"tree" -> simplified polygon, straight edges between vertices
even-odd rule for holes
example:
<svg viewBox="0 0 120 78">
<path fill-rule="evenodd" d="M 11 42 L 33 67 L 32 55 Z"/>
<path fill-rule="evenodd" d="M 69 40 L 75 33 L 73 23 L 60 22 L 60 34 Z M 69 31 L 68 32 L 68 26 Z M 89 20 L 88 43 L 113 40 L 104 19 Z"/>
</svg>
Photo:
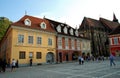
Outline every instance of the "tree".
<svg viewBox="0 0 120 78">
<path fill-rule="evenodd" d="M 11 21 L 10 22 L 8 18 L 4 17 L 0 17 L 0 40 L 1 40 L 9 26 L 12 22 Z"/>
</svg>

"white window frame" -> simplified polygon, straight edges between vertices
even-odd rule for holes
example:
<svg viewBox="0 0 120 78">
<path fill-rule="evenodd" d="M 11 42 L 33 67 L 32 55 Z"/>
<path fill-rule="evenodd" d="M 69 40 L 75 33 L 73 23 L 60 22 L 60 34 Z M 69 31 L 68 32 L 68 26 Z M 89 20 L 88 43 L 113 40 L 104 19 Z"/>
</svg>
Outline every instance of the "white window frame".
<svg viewBox="0 0 120 78">
<path fill-rule="evenodd" d="M 48 38 L 48 45 L 51 46 L 52 46 L 53 42 L 52 44 L 52 38 Z"/>
<path fill-rule="evenodd" d="M 73 29 L 71 27 L 70 32 L 70 34 L 73 35 Z"/>
<path fill-rule="evenodd" d="M 57 39 L 58 45 L 58 49 L 62 49 L 62 37 L 58 37 L 58 41 Z"/>
<path fill-rule="evenodd" d="M 114 45 L 118 45 L 118 37 L 114 37 L 114 39 L 113 37 Z"/>
<path fill-rule="evenodd" d="M 24 20 L 24 24 L 28 26 L 31 26 L 31 22 L 28 18 Z"/>
<path fill-rule="evenodd" d="M 32 35 L 31 37 L 29 34 L 28 39 L 28 44 L 33 44 L 34 39 Z"/>
<path fill-rule="evenodd" d="M 61 32 L 61 26 L 59 24 L 57 27 L 57 31 L 60 32 Z"/>
<path fill-rule="evenodd" d="M 46 29 L 46 23 L 45 22 L 41 22 L 40 26 L 42 29 Z"/>
<path fill-rule="evenodd" d="M 42 37 L 41 36 L 37 36 L 36 40 L 37 38 L 36 42 L 37 41 L 38 46 L 39 45 L 43 44 L 42 43 Z"/>
<path fill-rule="evenodd" d="M 69 42 L 68 38 L 65 38 L 65 49 L 69 49 L 68 47 L 69 45 L 69 44 L 68 40 Z"/>
<path fill-rule="evenodd" d="M 67 34 L 67 30 L 68 31 L 66 26 L 65 28 L 64 26 L 64 33 Z"/>
<path fill-rule="evenodd" d="M 71 40 L 72 50 L 76 49 L 75 48 L 75 47 L 74 43 L 75 39 L 73 39 Z"/>
<path fill-rule="evenodd" d="M 77 49 L 80 50 L 80 42 L 81 41 L 77 40 Z"/>
<path fill-rule="evenodd" d="M 24 35 L 22 34 L 18 34 L 18 43 L 24 43 Z"/>
</svg>

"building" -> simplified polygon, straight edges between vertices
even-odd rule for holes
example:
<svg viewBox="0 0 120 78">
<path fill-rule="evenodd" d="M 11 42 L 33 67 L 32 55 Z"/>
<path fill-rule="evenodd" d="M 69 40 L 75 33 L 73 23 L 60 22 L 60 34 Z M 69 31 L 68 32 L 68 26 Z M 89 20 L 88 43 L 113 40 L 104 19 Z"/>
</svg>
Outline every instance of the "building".
<svg viewBox="0 0 120 78">
<path fill-rule="evenodd" d="M 11 63 L 12 59 L 18 60 L 20 65 L 29 65 L 30 58 L 31 59 L 33 60 L 33 64 L 46 63 L 52 63 L 56 62 L 56 33 L 52 26 L 51 25 L 48 20 L 35 17 L 27 15 L 25 15 L 18 21 L 10 25 L 6 33 L 1 41 L 0 45 L 0 49 L 1 57 L 5 59 L 9 63 Z"/>
<path fill-rule="evenodd" d="M 68 24 L 59 22 L 49 19 L 45 18 L 48 20 L 49 20 L 54 29 L 56 30 L 57 34 L 56 41 L 57 39 L 56 43 L 58 44 L 56 44 L 57 48 L 56 46 L 57 61 L 59 62 L 63 62 L 77 60 L 79 55 L 81 55 L 83 51 L 84 53 L 85 51 L 86 50 L 83 50 L 87 47 L 89 51 L 86 52 L 91 52 L 90 47 L 90 41 L 89 39 L 85 39 L 80 36 L 78 32 L 78 29 L 73 28 L 70 26 Z M 84 48 L 84 49 L 80 49 L 83 48 Z"/>
<path fill-rule="evenodd" d="M 109 46 L 110 52 L 111 53 L 116 56 L 120 56 L 120 26 L 117 27 L 117 28 L 112 31 L 109 35 L 109 40 L 110 42 Z"/>
<path fill-rule="evenodd" d="M 108 34 L 119 25 L 118 20 L 116 18 L 115 13 L 113 16 L 113 21 L 108 20 L 103 18 L 101 18 L 98 20 L 90 18 L 84 17 L 84 18 L 79 28 L 79 33 L 84 37 L 90 38 L 91 42 L 91 52 L 93 56 L 103 56 L 101 55 L 108 56 L 109 54 L 109 45 Z"/>
</svg>

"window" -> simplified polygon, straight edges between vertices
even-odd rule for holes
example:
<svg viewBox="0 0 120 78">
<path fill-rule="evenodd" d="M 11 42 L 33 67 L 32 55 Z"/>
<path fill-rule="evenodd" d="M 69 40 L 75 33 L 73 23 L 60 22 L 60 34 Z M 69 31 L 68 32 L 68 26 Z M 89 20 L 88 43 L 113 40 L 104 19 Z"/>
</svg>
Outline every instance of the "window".
<svg viewBox="0 0 120 78">
<path fill-rule="evenodd" d="M 33 44 L 33 36 L 28 36 L 28 42 L 29 44 Z"/>
<path fill-rule="evenodd" d="M 68 49 L 68 38 L 65 38 L 65 48 Z"/>
<path fill-rule="evenodd" d="M 80 42 L 81 41 L 77 40 L 77 49 L 80 50 Z"/>
<path fill-rule="evenodd" d="M 67 34 L 67 27 L 64 27 L 64 33 Z"/>
<path fill-rule="evenodd" d="M 70 32 L 70 34 L 73 35 L 73 29 L 71 27 Z"/>
<path fill-rule="evenodd" d="M 48 45 L 50 45 L 51 47 L 52 43 L 52 39 L 50 38 L 48 38 Z"/>
<path fill-rule="evenodd" d="M 42 44 L 42 38 L 41 37 L 37 37 L 37 44 Z"/>
<path fill-rule="evenodd" d="M 33 58 L 33 52 L 29 52 L 29 58 Z"/>
<path fill-rule="evenodd" d="M 19 54 L 19 59 L 25 59 L 26 58 L 25 55 L 26 57 L 25 51 L 20 51 Z"/>
<path fill-rule="evenodd" d="M 31 26 L 31 22 L 28 18 L 24 20 L 24 24 L 28 26 Z"/>
<path fill-rule="evenodd" d="M 57 27 L 57 31 L 60 32 L 61 32 L 61 26 L 59 24 Z"/>
<path fill-rule="evenodd" d="M 118 43 L 118 38 L 116 36 L 114 39 L 114 44 L 117 45 Z"/>
<path fill-rule="evenodd" d="M 72 48 L 73 50 L 75 45 L 74 44 L 74 39 L 73 38 L 71 42 Z"/>
<path fill-rule="evenodd" d="M 45 22 L 42 22 L 40 25 L 42 29 L 46 29 L 46 25 Z"/>
<path fill-rule="evenodd" d="M 58 49 L 62 49 L 62 38 L 60 37 L 58 37 Z"/>
<path fill-rule="evenodd" d="M 19 34 L 18 37 L 18 43 L 24 43 L 24 35 Z"/>
<path fill-rule="evenodd" d="M 62 46 L 62 38 L 60 36 L 58 39 L 58 45 L 61 46 Z"/>
<path fill-rule="evenodd" d="M 41 59 L 41 52 L 37 52 L 36 55 L 36 59 Z"/>
<path fill-rule="evenodd" d="M 75 33 L 76 36 L 78 36 L 78 30 L 76 30 Z"/>
<path fill-rule="evenodd" d="M 83 48 L 85 48 L 85 44 L 84 40 L 82 44 Z"/>
</svg>

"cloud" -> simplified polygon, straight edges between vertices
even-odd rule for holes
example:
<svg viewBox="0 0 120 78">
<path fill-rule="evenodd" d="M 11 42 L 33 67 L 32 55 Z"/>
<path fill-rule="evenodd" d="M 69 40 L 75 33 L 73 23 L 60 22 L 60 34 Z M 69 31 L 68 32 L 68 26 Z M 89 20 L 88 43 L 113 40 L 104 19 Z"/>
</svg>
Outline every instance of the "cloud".
<svg viewBox="0 0 120 78">
<path fill-rule="evenodd" d="M 87 17 L 99 20 L 99 17 L 102 17 L 106 19 L 111 20 L 113 19 L 113 12 L 115 13 L 118 19 L 120 19 L 120 15 L 119 17 L 120 11 L 119 0 L 74 0 L 76 1 L 72 0 L 62 0 L 64 1 L 59 1 L 59 5 L 55 7 L 59 7 L 51 11 L 42 12 L 42 13 L 37 15 L 37 16 L 42 17 L 46 16 L 44 17 L 61 22 L 66 23 L 71 26 L 74 27 L 76 27 L 77 24 L 77 27 L 80 25 L 85 15 L 85 17 Z"/>
</svg>

